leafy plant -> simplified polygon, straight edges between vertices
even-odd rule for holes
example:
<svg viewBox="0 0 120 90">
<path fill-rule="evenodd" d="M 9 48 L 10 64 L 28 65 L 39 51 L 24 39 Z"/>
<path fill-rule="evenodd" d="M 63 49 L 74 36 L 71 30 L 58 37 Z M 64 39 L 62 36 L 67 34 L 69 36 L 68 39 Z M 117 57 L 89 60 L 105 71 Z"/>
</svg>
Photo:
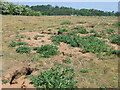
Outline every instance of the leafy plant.
<svg viewBox="0 0 120 90">
<path fill-rule="evenodd" d="M 8 80 L 4 79 L 2 79 L 2 84 L 4 84 L 8 83 Z"/>
<path fill-rule="evenodd" d="M 106 31 L 109 33 L 114 33 L 116 32 L 112 29 L 107 29 Z"/>
<path fill-rule="evenodd" d="M 29 37 L 26 39 L 31 40 L 31 38 Z"/>
<path fill-rule="evenodd" d="M 20 38 L 25 38 L 27 36 L 25 35 L 21 35 Z"/>
<path fill-rule="evenodd" d="M 65 58 L 67 59 L 63 59 L 63 62 L 67 63 L 71 63 L 73 61 L 69 58 Z"/>
<path fill-rule="evenodd" d="M 37 40 L 38 37 L 45 37 L 42 35 L 35 35 L 33 38 Z"/>
<path fill-rule="evenodd" d="M 9 45 L 8 47 L 15 47 L 16 45 L 16 44 L 13 40 Z"/>
<path fill-rule="evenodd" d="M 41 48 L 39 47 L 33 47 L 33 50 L 37 50 Z"/>
<path fill-rule="evenodd" d="M 73 47 L 81 47 L 86 51 L 99 54 L 99 56 L 102 56 L 102 52 L 110 52 L 110 49 L 113 48 L 109 45 L 108 45 L 105 43 L 106 41 L 101 40 L 95 37 L 90 35 L 86 35 L 85 37 L 81 37 L 78 35 L 56 35 L 51 37 L 53 42 L 59 44 L 61 42 L 67 43 L 68 44 Z"/>
<path fill-rule="evenodd" d="M 100 37 L 101 39 L 101 35 L 96 32 L 93 36 L 96 37 Z"/>
<path fill-rule="evenodd" d="M 88 23 L 86 22 L 78 22 L 76 23 L 83 24 Z"/>
<path fill-rule="evenodd" d="M 43 57 L 48 58 L 52 55 L 58 55 L 59 51 L 58 52 L 58 48 L 59 47 L 55 46 L 49 44 L 47 45 L 43 45 L 40 47 L 36 47 L 33 49 L 38 51 L 36 52 L 41 54 L 39 54 L 39 57 Z"/>
<path fill-rule="evenodd" d="M 18 47 L 16 50 L 17 53 L 22 53 L 20 54 L 25 53 L 29 53 L 31 50 L 31 48 L 27 46 L 20 46 L 22 47 Z"/>
<path fill-rule="evenodd" d="M 56 26 L 48 26 L 48 28 L 51 28 Z"/>
<path fill-rule="evenodd" d="M 58 31 L 63 32 L 67 32 L 69 30 L 65 29 L 62 29 L 61 31 L 61 29 Z"/>
<path fill-rule="evenodd" d="M 115 34 L 111 34 L 109 37 L 110 42 L 115 44 L 120 45 L 120 36 Z"/>
<path fill-rule="evenodd" d="M 25 30 L 25 28 L 21 28 L 20 30 Z"/>
<path fill-rule="evenodd" d="M 84 69 L 79 72 L 83 73 L 88 73 L 88 70 Z"/>
<path fill-rule="evenodd" d="M 27 43 L 25 42 L 19 41 L 21 42 L 16 42 L 12 41 L 9 45 L 9 47 L 15 47 L 21 45 L 27 45 Z"/>
<path fill-rule="evenodd" d="M 31 61 L 36 61 L 40 60 L 36 57 L 33 57 L 32 59 L 31 57 Z"/>
<path fill-rule="evenodd" d="M 38 29 L 41 29 L 43 27 L 38 27 Z"/>
<path fill-rule="evenodd" d="M 41 42 L 44 43 L 46 41 L 42 40 Z"/>
<path fill-rule="evenodd" d="M 113 50 L 112 53 L 118 55 L 116 56 L 120 57 L 120 50 Z"/>
<path fill-rule="evenodd" d="M 73 24 L 69 21 L 63 21 L 61 24 L 61 25 L 68 24 L 68 25 Z"/>
<path fill-rule="evenodd" d="M 32 84 L 34 84 L 34 87 L 41 88 L 73 88 L 77 87 L 76 85 L 77 81 L 74 80 L 75 75 L 74 70 L 69 67 L 65 67 L 58 65 L 54 70 L 53 66 L 52 69 L 51 67 L 49 71 L 42 72 L 37 76 L 33 76 L 31 79 Z"/>
<path fill-rule="evenodd" d="M 79 27 L 81 28 L 78 28 L 77 32 L 83 34 L 87 34 L 89 32 L 83 27 Z"/>
<path fill-rule="evenodd" d="M 91 32 L 89 33 L 95 33 L 97 32 L 93 29 L 89 31 Z"/>
<path fill-rule="evenodd" d="M 16 42 L 16 46 L 25 45 L 27 45 L 27 43 L 22 41 L 18 42 Z"/>
</svg>

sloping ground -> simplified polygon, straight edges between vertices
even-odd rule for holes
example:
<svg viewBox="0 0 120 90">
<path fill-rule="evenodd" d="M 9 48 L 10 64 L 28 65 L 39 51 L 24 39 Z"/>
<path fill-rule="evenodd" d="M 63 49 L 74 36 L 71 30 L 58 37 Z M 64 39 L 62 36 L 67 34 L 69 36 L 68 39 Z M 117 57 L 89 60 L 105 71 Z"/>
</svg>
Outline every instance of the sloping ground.
<svg viewBox="0 0 120 90">
<path fill-rule="evenodd" d="M 114 55 L 108 56 L 107 55 L 107 60 L 102 60 L 98 58 L 96 54 L 85 52 L 79 52 L 83 50 L 81 47 L 71 47 L 71 46 L 67 44 L 62 42 L 58 45 L 59 55 L 52 56 L 49 58 L 40 58 L 36 56 L 39 55 L 35 52 L 37 51 L 30 50 L 32 51 L 28 54 L 22 54 L 16 53 L 15 49 L 19 46 L 13 47 L 8 47 L 9 43 L 11 43 L 11 40 L 18 42 L 19 41 L 23 41 L 27 43 L 31 48 L 35 47 L 39 47 L 42 45 L 53 44 L 51 36 L 53 35 L 57 35 L 58 33 L 58 27 L 63 29 L 64 28 L 68 29 L 66 30 L 70 30 L 76 26 L 83 26 L 89 31 L 93 29 L 98 32 L 99 30 L 110 28 L 114 29 L 117 32 L 116 27 L 110 24 L 107 28 L 106 27 L 105 25 L 101 26 L 101 23 L 115 23 L 115 21 L 117 21 L 116 17 L 75 17 L 61 16 L 57 16 L 53 17 L 53 16 L 49 17 L 45 16 L 45 17 L 41 16 L 41 17 L 11 16 L 3 16 L 3 56 L 3 79 L 9 80 L 8 81 L 8 83 L 4 84 L 3 83 L 3 88 L 31 88 L 35 87 L 29 82 L 31 82 L 29 76 L 27 79 L 26 76 L 31 75 L 37 75 L 41 72 L 45 71 L 49 69 L 49 67 L 54 67 L 55 64 L 59 63 L 62 65 L 67 65 L 72 67 L 75 71 L 76 75 L 75 79 L 78 80 L 78 87 L 81 88 L 85 88 L 83 87 L 90 88 L 96 88 L 105 87 L 114 88 L 118 86 L 118 57 Z M 66 20 L 68 20 L 72 22 L 72 24 L 70 25 L 60 25 L 60 21 L 61 22 Z M 67 64 L 63 62 L 63 59 L 65 59 L 69 57 L 72 61 L 72 62 Z M 117 50 L 119 46 L 117 44 L 113 44 L 109 42 L 105 42 L 115 47 L 116 51 Z M 77 24 L 75 23 L 80 21 L 88 21 L 88 23 L 84 24 Z M 89 35 L 92 33 L 84 34 L 79 34 L 82 37 Z M 36 35 L 40 35 L 43 37 L 38 37 L 37 40 L 33 38 Z M 68 36 L 69 32 L 64 32 L 60 34 L 64 34 Z M 85 73 L 80 72 L 82 70 L 86 70 L 89 72 Z M 39 58 L 36 60 L 32 60 L 33 56 Z M 50 28 L 46 27 L 50 26 Z M 13 23 L 10 22 L 15 22 Z M 21 37 L 22 34 L 22 39 Z"/>
</svg>

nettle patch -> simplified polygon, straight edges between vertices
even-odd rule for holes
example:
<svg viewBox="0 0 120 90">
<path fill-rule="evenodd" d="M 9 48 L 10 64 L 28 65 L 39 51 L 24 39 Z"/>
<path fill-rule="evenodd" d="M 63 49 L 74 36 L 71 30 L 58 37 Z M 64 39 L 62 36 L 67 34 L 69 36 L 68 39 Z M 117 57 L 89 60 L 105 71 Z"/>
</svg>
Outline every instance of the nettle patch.
<svg viewBox="0 0 120 90">
<path fill-rule="evenodd" d="M 74 70 L 69 67 L 65 66 L 67 67 L 64 67 L 59 65 L 54 68 L 50 68 L 50 70 L 48 71 L 42 72 L 37 76 L 35 76 L 31 77 L 31 83 L 34 84 L 34 87 L 39 88 L 74 88 L 76 87 L 77 89 L 76 83 L 78 82 L 74 80 L 75 75 Z"/>
<path fill-rule="evenodd" d="M 40 47 L 35 47 L 32 49 L 37 51 L 37 53 L 41 53 L 39 55 L 39 57 L 43 57 L 48 58 L 53 55 L 58 55 L 59 54 L 58 47 L 53 45 L 47 44 L 49 45 L 43 45 Z"/>
</svg>

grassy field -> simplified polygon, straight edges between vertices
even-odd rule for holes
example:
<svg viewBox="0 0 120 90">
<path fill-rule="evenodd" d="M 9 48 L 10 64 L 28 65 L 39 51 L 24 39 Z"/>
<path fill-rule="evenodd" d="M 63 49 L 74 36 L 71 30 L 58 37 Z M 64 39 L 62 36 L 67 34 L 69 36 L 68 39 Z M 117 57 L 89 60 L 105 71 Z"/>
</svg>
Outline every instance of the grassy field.
<svg viewBox="0 0 120 90">
<path fill-rule="evenodd" d="M 3 55 L 2 58 L 3 75 L 3 79 L 7 79 L 9 83 L 11 80 L 11 78 L 16 69 L 20 69 L 24 67 L 36 68 L 37 70 L 29 74 L 30 75 L 35 75 L 41 72 L 49 70 L 50 67 L 54 67 L 56 64 L 60 64 L 63 66 L 69 66 L 74 69 L 75 74 L 76 72 L 75 80 L 77 80 L 78 81 L 77 86 L 80 88 L 117 88 L 118 86 L 118 61 L 119 57 L 118 56 L 113 54 L 104 56 L 106 57 L 104 58 L 106 59 L 100 58 L 98 53 L 93 53 L 89 48 L 89 52 L 83 50 L 84 45 L 81 47 L 77 46 L 79 47 L 73 46 L 75 47 L 69 46 L 72 44 L 68 42 L 69 39 L 65 41 L 60 41 L 60 44 L 57 45 L 53 43 L 51 36 L 57 35 L 58 31 L 62 30 L 56 39 L 57 40 L 58 39 L 60 35 L 65 35 L 74 36 L 73 32 L 71 31 L 74 29 L 77 31 L 81 27 L 85 28 L 82 30 L 87 30 L 87 33 L 83 34 L 83 32 L 77 32 L 77 36 L 83 37 L 87 35 L 93 35 L 92 31 L 98 32 L 97 33 L 97 34 L 102 36 L 103 37 L 96 36 L 96 38 L 104 40 L 107 40 L 106 44 L 108 44 L 111 46 L 115 47 L 114 50 L 117 50 L 119 47 L 119 45 L 110 42 L 110 37 L 109 36 L 113 34 L 118 35 L 118 23 L 117 25 L 118 18 L 113 16 L 112 17 L 98 16 L 11 16 L 7 15 L 9 16 L 2 16 L 2 32 L 3 30 L 2 39 L 2 51 Z M 32 49 L 35 47 L 41 47 L 42 45 L 46 45 L 49 44 L 56 46 L 55 45 L 58 47 L 59 54 L 58 54 L 51 56 L 46 56 L 43 54 L 36 53 L 36 51 Z M 8 47 L 9 45 L 12 41 L 17 42 L 26 42 L 29 47 L 31 48 L 31 52 L 22 54 L 15 51 L 19 47 L 17 43 L 15 47 Z M 21 75 L 20 77 L 16 79 L 16 83 L 12 84 L 8 83 L 7 84 L 3 84 L 3 87 L 22 87 L 24 81 L 25 83 L 30 82 L 29 77 L 27 81 L 25 78 L 23 81 L 22 77 L 24 78 L 25 76 L 26 75 Z M 33 85 L 25 84 L 26 87 L 34 87 Z M 103 32 L 106 35 L 102 35 Z M 110 32 L 113 30 L 115 32 Z M 102 54 L 104 53 L 106 52 L 102 52 Z M 88 44 L 89 46 L 89 43 L 84 44 Z M 50 48 L 52 48 L 51 45 Z M 50 57 L 46 58 L 44 57 Z"/>
</svg>

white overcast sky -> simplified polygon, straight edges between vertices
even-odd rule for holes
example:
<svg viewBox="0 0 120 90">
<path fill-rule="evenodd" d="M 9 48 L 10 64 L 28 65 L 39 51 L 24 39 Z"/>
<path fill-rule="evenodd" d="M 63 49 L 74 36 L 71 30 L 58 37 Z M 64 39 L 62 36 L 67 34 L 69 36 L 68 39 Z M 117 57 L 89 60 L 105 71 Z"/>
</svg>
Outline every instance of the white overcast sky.
<svg viewBox="0 0 120 90">
<path fill-rule="evenodd" d="M 120 0 L 6 0 L 4 1 L 13 2 L 119 2 Z"/>
</svg>

